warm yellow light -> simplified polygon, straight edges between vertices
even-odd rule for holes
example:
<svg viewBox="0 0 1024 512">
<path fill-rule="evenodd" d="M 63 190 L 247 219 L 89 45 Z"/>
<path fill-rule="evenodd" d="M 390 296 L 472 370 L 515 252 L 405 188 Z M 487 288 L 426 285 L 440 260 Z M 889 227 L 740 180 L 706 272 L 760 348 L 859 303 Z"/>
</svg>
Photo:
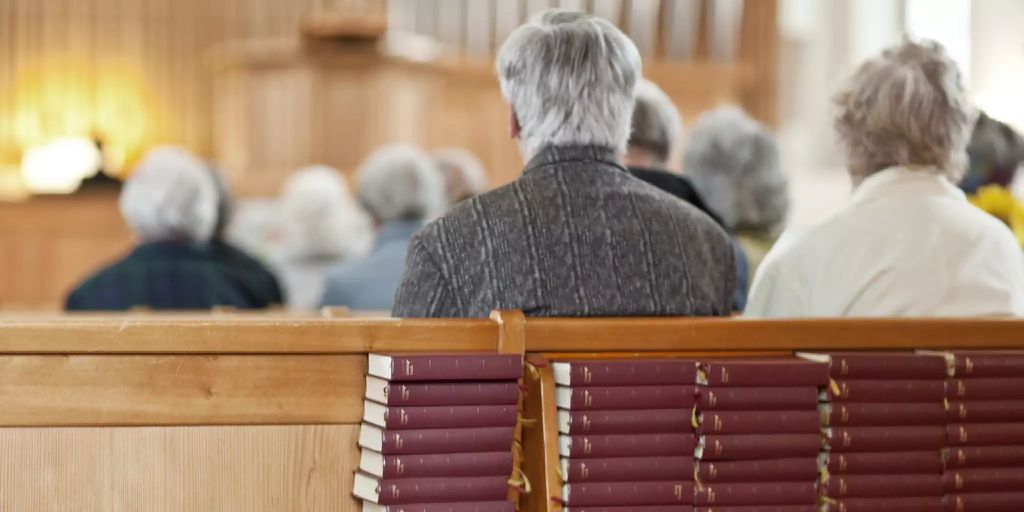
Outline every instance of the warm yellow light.
<svg viewBox="0 0 1024 512">
<path fill-rule="evenodd" d="M 22 177 L 29 190 L 36 193 L 50 193 L 67 194 L 77 190 L 83 179 L 94 175 L 103 162 L 98 149 L 93 142 L 85 138 L 62 138 L 43 145 L 31 148 L 25 152 L 22 162 Z"/>
</svg>

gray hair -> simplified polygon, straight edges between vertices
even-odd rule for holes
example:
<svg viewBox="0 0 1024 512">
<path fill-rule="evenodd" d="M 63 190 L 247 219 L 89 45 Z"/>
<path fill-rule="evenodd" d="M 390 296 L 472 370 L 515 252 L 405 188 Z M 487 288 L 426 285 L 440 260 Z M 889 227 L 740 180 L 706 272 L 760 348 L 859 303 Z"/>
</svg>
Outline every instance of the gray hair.
<svg viewBox="0 0 1024 512">
<path fill-rule="evenodd" d="M 684 173 L 690 177 L 710 208 L 721 217 L 728 228 L 773 233 L 783 225 L 789 207 L 788 182 L 782 171 L 777 140 L 766 128 L 737 107 L 727 106 L 705 113 L 693 124 L 684 156 Z"/>
<path fill-rule="evenodd" d="M 334 168 L 321 165 L 315 165 L 300 169 L 291 175 L 284 184 L 280 201 L 282 213 L 287 257 L 293 259 L 338 259 L 350 256 L 358 252 L 357 243 L 368 237 L 370 230 L 370 221 L 352 196 L 344 177 Z"/>
<path fill-rule="evenodd" d="M 631 135 L 628 143 L 631 149 L 640 148 L 656 158 L 659 165 L 666 166 L 677 148 L 683 129 L 682 121 L 678 110 L 669 97 L 654 83 L 641 78 L 637 87 L 635 107 L 632 117 Z"/>
<path fill-rule="evenodd" d="M 634 43 L 611 23 L 600 18 L 577 12 L 553 10 L 542 13 L 510 34 L 499 52 L 496 65 L 503 95 L 510 103 L 520 125 L 520 143 L 523 153 L 528 157 L 551 145 L 598 145 L 624 151 L 629 135 L 636 83 L 641 76 L 641 57 Z"/>
<path fill-rule="evenodd" d="M 138 238 L 145 242 L 174 239 L 204 242 L 210 240 L 215 227 L 217 212 L 217 193 L 214 181 L 204 163 L 186 150 L 175 147 L 160 147 L 149 151 L 126 181 L 119 198 L 120 210 L 127 223 Z"/>
<path fill-rule="evenodd" d="M 362 163 L 357 173 L 357 187 L 361 203 L 376 220 L 382 223 L 403 219 L 426 219 L 441 214 L 446 204 L 443 178 L 430 156 L 421 150 L 411 146 L 395 145 L 379 149 Z"/>
<path fill-rule="evenodd" d="M 878 56 L 863 63 L 833 99 L 839 110 L 834 123 L 836 131 L 847 155 L 849 169 L 855 180 L 859 181 L 871 174 L 890 166 L 926 167 L 956 183 L 962 178 L 967 166 L 966 150 L 975 114 L 967 99 L 961 80 L 960 71 L 941 45 L 933 41 L 906 41 L 900 45 L 885 50 Z"/>
<path fill-rule="evenodd" d="M 451 147 L 437 150 L 433 153 L 434 159 L 445 180 L 447 198 L 450 206 L 463 200 L 483 193 L 487 187 L 487 180 L 485 171 L 482 163 L 474 154 L 464 149 Z"/>
</svg>

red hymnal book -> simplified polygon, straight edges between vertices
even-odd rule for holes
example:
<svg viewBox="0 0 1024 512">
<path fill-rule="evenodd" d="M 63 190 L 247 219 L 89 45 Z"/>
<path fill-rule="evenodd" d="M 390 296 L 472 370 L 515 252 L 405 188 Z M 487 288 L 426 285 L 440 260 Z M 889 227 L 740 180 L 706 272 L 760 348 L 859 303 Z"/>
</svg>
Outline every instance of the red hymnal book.
<svg viewBox="0 0 1024 512">
<path fill-rule="evenodd" d="M 709 483 L 717 482 L 726 483 L 814 481 L 818 478 L 819 471 L 818 464 L 814 458 L 800 458 L 732 461 L 702 461 L 698 463 L 696 477 L 698 481 Z"/>
<path fill-rule="evenodd" d="M 595 506 L 573 507 L 568 507 L 561 509 L 565 512 L 694 512 L 692 505 L 687 504 L 685 505 L 662 505 L 640 506 Z"/>
<path fill-rule="evenodd" d="M 940 450 L 945 444 L 945 435 L 944 428 L 940 426 L 914 426 L 902 427 L 834 427 L 825 429 L 826 446 L 828 451 L 837 452 L 917 451 L 932 450 Z"/>
<path fill-rule="evenodd" d="M 691 409 L 695 404 L 695 385 L 669 385 L 662 386 L 587 387 L 577 388 L 557 387 L 556 392 L 556 403 L 559 408 L 573 410 L 619 410 L 673 408 Z"/>
<path fill-rule="evenodd" d="M 638 481 L 686 481 L 694 479 L 694 458 L 685 456 L 675 456 L 671 457 L 629 457 L 607 458 L 561 458 L 562 474 L 565 482 L 615 482 Z"/>
<path fill-rule="evenodd" d="M 821 444 L 821 434 L 774 434 L 762 435 L 706 435 L 700 436 L 695 455 L 698 460 L 740 460 L 807 457 L 812 458 L 817 457 Z"/>
<path fill-rule="evenodd" d="M 696 384 L 696 361 L 683 359 L 631 359 L 627 360 L 554 362 L 552 368 L 556 384 L 574 387 L 600 386 L 674 385 L 672 384 L 691 385 Z"/>
<path fill-rule="evenodd" d="M 431 406 L 454 405 L 515 405 L 519 402 L 520 388 L 516 381 L 456 382 L 394 383 L 378 377 L 367 376 L 365 397 L 372 401 L 391 406 Z"/>
<path fill-rule="evenodd" d="M 950 448 L 944 450 L 945 467 L 950 469 L 963 468 L 1020 467 L 1024 467 L 1024 445 L 1008 446 L 1000 446 L 969 446 Z"/>
<path fill-rule="evenodd" d="M 1024 423 L 979 423 L 975 424 L 951 424 L 946 427 L 947 443 L 952 446 L 987 446 L 1024 444 Z"/>
<path fill-rule="evenodd" d="M 890 498 L 858 498 L 826 501 L 822 505 L 819 512 L 941 512 L 943 505 L 943 497 L 939 496 L 932 497 Z"/>
<path fill-rule="evenodd" d="M 826 400 L 832 402 L 891 403 L 901 403 L 924 402 L 942 403 L 945 398 L 944 381 L 940 380 L 847 380 L 845 381 L 834 381 L 829 384 L 825 393 Z"/>
<path fill-rule="evenodd" d="M 387 431 L 375 426 L 363 423 L 360 430 L 359 446 L 387 455 L 496 452 L 510 450 L 513 443 L 513 427 L 495 427 L 468 429 L 430 429 Z"/>
<path fill-rule="evenodd" d="M 430 503 L 475 502 L 500 501 L 506 499 L 509 487 L 508 476 L 486 477 L 435 478 L 379 479 L 358 472 L 355 476 L 353 495 L 371 503 L 387 505 Z"/>
<path fill-rule="evenodd" d="M 773 505 L 810 504 L 816 503 L 816 484 L 812 482 L 776 482 L 774 483 L 729 483 L 701 484 L 697 486 L 695 494 L 694 503 L 697 507 L 714 506 Z"/>
<path fill-rule="evenodd" d="M 633 434 L 656 433 L 676 433 L 693 431 L 691 416 L 692 412 L 686 409 L 656 409 L 652 410 L 618 410 L 596 411 L 576 411 L 558 410 L 559 432 L 566 434 Z"/>
<path fill-rule="evenodd" d="M 807 386 L 824 386 L 828 381 L 828 369 L 826 365 L 793 358 L 766 358 L 762 359 L 730 359 L 703 361 L 698 364 L 697 384 L 715 387 L 739 386 L 775 386 L 784 387 Z"/>
<path fill-rule="evenodd" d="M 803 505 L 779 505 L 747 506 L 738 506 L 734 507 L 730 506 L 696 507 L 693 512 L 818 512 L 816 506 L 811 504 L 805 504 Z"/>
<path fill-rule="evenodd" d="M 942 454 L 936 450 L 911 452 L 897 452 L 893 451 L 861 453 L 830 453 L 826 452 L 819 455 L 818 463 L 821 468 L 832 474 L 941 474 L 943 470 L 943 461 Z"/>
<path fill-rule="evenodd" d="M 518 380 L 523 374 L 523 359 L 520 355 L 500 354 L 419 354 L 397 355 L 368 354 L 368 374 L 394 382 L 417 381 L 476 381 L 499 380 Z"/>
<path fill-rule="evenodd" d="M 1015 492 L 987 493 L 950 494 L 945 497 L 944 512 L 1020 512 L 1024 503 L 1024 491 L 1016 491 Z"/>
<path fill-rule="evenodd" d="M 948 423 L 982 423 L 1005 422 L 1024 422 L 1024 400 L 1014 401 L 961 401 L 953 400 L 948 402 L 946 409 L 946 418 Z"/>
<path fill-rule="evenodd" d="M 986 468 L 960 469 L 948 471 L 943 475 L 944 490 L 948 493 L 981 492 L 999 492 L 1024 490 L 1024 466 L 1014 468 Z"/>
<path fill-rule="evenodd" d="M 737 387 L 715 388 L 697 387 L 697 408 L 702 411 L 721 410 L 748 411 L 763 410 L 816 410 L 819 402 L 819 392 L 817 387 L 811 386 L 803 387 Z"/>
<path fill-rule="evenodd" d="M 953 378 L 1024 378 L 1024 351 L 964 351 L 952 353 Z"/>
<path fill-rule="evenodd" d="M 515 426 L 517 421 L 518 407 L 513 405 L 411 407 L 405 406 L 389 407 L 373 402 L 365 401 L 363 421 L 390 430 L 426 429 L 439 428 L 473 428 Z"/>
<path fill-rule="evenodd" d="M 825 354 L 797 352 L 797 356 L 812 361 L 828 364 L 830 377 L 837 380 L 856 379 L 910 379 L 944 379 L 947 375 L 946 359 L 940 355 L 929 355 L 910 353 L 876 352 L 837 352 Z"/>
<path fill-rule="evenodd" d="M 946 410 L 942 403 L 841 403 L 821 404 L 822 423 L 826 426 L 905 426 L 928 425 L 944 425 L 946 416 Z"/>
<path fill-rule="evenodd" d="M 975 378 L 973 379 L 947 379 L 946 384 L 946 398 L 953 400 L 981 401 L 990 400 L 1024 400 L 1024 378 Z"/>
<path fill-rule="evenodd" d="M 883 498 L 943 496 L 943 483 L 941 475 L 909 475 L 875 474 L 873 475 L 833 475 L 821 484 L 820 492 L 823 496 L 834 499 L 847 498 Z"/>
<path fill-rule="evenodd" d="M 579 507 L 586 506 L 616 506 L 649 505 L 693 504 L 694 496 L 694 485 L 692 481 L 665 481 L 661 482 L 628 482 L 606 483 L 570 483 L 563 485 L 562 494 L 562 500 L 575 510 Z"/>
<path fill-rule="evenodd" d="M 479 476 L 511 476 L 513 467 L 513 456 L 510 450 L 502 452 L 446 454 L 404 455 L 384 455 L 368 449 L 361 449 L 359 469 L 365 473 L 380 478 L 458 477 Z"/>
<path fill-rule="evenodd" d="M 482 502 L 444 503 L 420 504 L 390 505 L 381 505 L 364 501 L 362 511 L 365 512 L 515 512 L 514 504 L 506 501 Z"/>
<path fill-rule="evenodd" d="M 819 413 L 815 411 L 707 411 L 698 414 L 698 425 L 697 432 L 705 434 L 782 434 L 819 433 L 821 428 L 821 419 Z"/>
<path fill-rule="evenodd" d="M 559 436 L 560 455 L 565 457 L 582 458 L 628 457 L 683 456 L 692 456 L 696 441 L 694 434 L 643 434 L 641 435 L 577 435 L 571 436 L 563 435 Z"/>
</svg>

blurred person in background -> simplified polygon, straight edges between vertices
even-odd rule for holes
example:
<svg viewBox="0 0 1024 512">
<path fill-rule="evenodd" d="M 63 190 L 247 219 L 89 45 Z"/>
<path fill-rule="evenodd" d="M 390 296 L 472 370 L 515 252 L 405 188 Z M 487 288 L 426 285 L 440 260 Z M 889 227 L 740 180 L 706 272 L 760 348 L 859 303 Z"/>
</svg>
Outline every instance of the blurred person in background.
<svg viewBox="0 0 1024 512">
<path fill-rule="evenodd" d="M 968 172 L 960 186 L 969 196 L 971 203 L 1004 222 L 1011 228 L 1019 244 L 1024 245 L 1024 203 L 1014 192 L 1019 167 L 1024 163 L 1024 138 L 1010 126 L 982 113 L 973 130 L 971 140 L 968 146 L 969 164 Z"/>
<path fill-rule="evenodd" d="M 356 177 L 359 200 L 378 228 L 375 245 L 367 255 L 332 268 L 328 274 L 326 288 L 321 303 L 326 306 L 344 306 L 353 310 L 376 311 L 390 311 L 404 270 L 408 244 L 413 235 L 448 205 L 444 178 L 430 156 L 417 148 L 406 146 L 390 146 L 378 150 L 361 165 Z"/>
<path fill-rule="evenodd" d="M 122 214 L 139 244 L 128 256 L 91 276 L 70 293 L 66 303 L 67 310 L 126 310 L 135 308 L 169 310 L 208 309 L 217 306 L 256 308 L 265 306 L 254 301 L 216 258 L 209 244 L 217 223 L 217 189 L 213 178 L 204 163 L 182 148 L 162 147 L 149 151 L 122 187 L 119 203 Z"/>
<path fill-rule="evenodd" d="M 301 169 L 290 176 L 285 182 L 280 200 L 283 223 L 283 240 L 281 253 L 276 259 L 277 274 L 283 281 L 287 307 L 292 310 L 313 310 L 318 307 L 324 292 L 327 272 L 332 267 L 348 259 L 364 254 L 372 242 L 372 227 L 369 219 L 352 196 L 343 175 L 335 169 L 327 166 L 317 165 Z"/>
<path fill-rule="evenodd" d="M 453 206 L 464 200 L 479 195 L 487 190 L 487 177 L 482 163 L 475 155 L 468 151 L 460 148 L 442 148 L 433 152 L 434 161 L 444 177 L 448 206 Z"/>
<path fill-rule="evenodd" d="M 753 316 L 789 317 L 946 316 L 1013 316 L 1024 314 L 1024 256 L 1008 228 L 996 219 L 972 206 L 957 185 L 967 168 L 967 148 L 976 113 L 967 100 L 958 68 L 939 43 L 906 41 L 863 63 L 836 96 L 835 128 L 845 152 L 854 188 L 851 205 L 813 228 L 785 234 L 770 252 L 756 276 L 746 312 Z"/>
</svg>

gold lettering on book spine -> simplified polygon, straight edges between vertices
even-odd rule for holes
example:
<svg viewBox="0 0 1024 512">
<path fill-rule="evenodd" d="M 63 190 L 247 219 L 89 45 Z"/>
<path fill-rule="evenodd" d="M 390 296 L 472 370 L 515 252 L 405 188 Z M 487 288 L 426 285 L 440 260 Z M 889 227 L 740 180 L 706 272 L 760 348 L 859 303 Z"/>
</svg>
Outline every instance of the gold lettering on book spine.
<svg viewBox="0 0 1024 512">
<path fill-rule="evenodd" d="M 589 432 L 591 428 L 591 421 L 588 415 L 584 414 L 582 417 L 582 433 L 589 433 Z"/>
<path fill-rule="evenodd" d="M 848 449 L 851 445 L 853 440 L 852 437 L 848 431 L 843 431 L 842 434 L 842 445 Z"/>
<path fill-rule="evenodd" d="M 399 410 L 399 423 L 404 426 L 408 424 L 409 418 L 407 413 L 405 409 L 404 408 Z"/>
<path fill-rule="evenodd" d="M 590 454 L 592 451 L 592 444 L 589 438 L 584 437 L 583 440 L 583 448 L 584 454 Z"/>
<path fill-rule="evenodd" d="M 964 380 L 956 380 L 956 390 L 955 390 L 957 398 L 963 398 L 966 393 L 966 385 Z"/>
<path fill-rule="evenodd" d="M 400 499 L 400 490 L 397 485 L 392 484 L 390 487 L 391 491 L 391 495 L 394 500 Z"/>
<path fill-rule="evenodd" d="M 721 366 L 721 383 L 726 385 L 729 381 L 729 375 L 727 369 L 723 366 Z"/>
<path fill-rule="evenodd" d="M 400 388 L 400 394 L 403 401 L 408 401 L 410 396 L 410 391 L 408 387 L 404 385 L 403 384 Z"/>
<path fill-rule="evenodd" d="M 713 428 L 715 432 L 720 432 L 723 428 L 723 422 L 721 418 L 718 414 L 714 414 Z"/>
<path fill-rule="evenodd" d="M 677 484 L 673 486 L 673 494 L 677 501 L 682 501 L 684 497 L 683 494 L 683 486 L 678 484 Z"/>
<path fill-rule="evenodd" d="M 843 377 L 847 376 L 849 372 L 849 365 L 846 359 L 842 358 L 841 360 L 840 358 L 840 372 Z"/>
<path fill-rule="evenodd" d="M 585 480 L 589 478 L 589 468 L 585 462 L 584 462 L 580 464 L 580 469 L 581 479 Z"/>
<path fill-rule="evenodd" d="M 715 407 L 717 402 L 717 398 L 714 392 L 715 391 L 707 391 L 708 401 L 709 406 L 714 407 Z"/>
<path fill-rule="evenodd" d="M 965 403 L 959 403 L 957 406 L 957 415 L 960 420 L 966 420 L 968 416 L 968 411 Z"/>
<path fill-rule="evenodd" d="M 959 496 L 955 498 L 955 511 L 958 512 L 965 512 L 965 504 L 963 498 Z"/>
<path fill-rule="evenodd" d="M 963 478 L 961 473 L 957 472 L 954 475 L 954 486 L 956 490 L 962 490 L 964 486 Z"/>
<path fill-rule="evenodd" d="M 582 369 L 584 383 L 589 384 L 592 382 L 592 372 L 590 368 L 586 366 L 585 365 Z"/>
<path fill-rule="evenodd" d="M 956 460 L 957 458 L 958 465 L 962 466 L 966 465 L 967 461 L 966 452 L 962 449 L 957 449 Z"/>
<path fill-rule="evenodd" d="M 716 499 L 716 494 L 714 490 L 710 487 L 704 488 L 706 500 L 707 504 L 711 505 L 715 503 Z"/>
<path fill-rule="evenodd" d="M 590 393 L 588 389 L 583 391 L 584 400 L 584 404 L 588 407 L 592 405 L 593 398 Z"/>
<path fill-rule="evenodd" d="M 848 492 L 848 486 L 844 478 L 840 477 L 838 480 L 839 485 L 838 494 L 841 496 L 845 496 Z"/>
<path fill-rule="evenodd" d="M 411 361 L 407 360 L 405 360 L 403 364 L 404 364 L 405 375 L 408 376 L 413 376 L 414 374 L 414 366 Z"/>
<path fill-rule="evenodd" d="M 958 436 L 957 436 L 960 443 L 967 443 L 968 441 L 968 435 L 967 431 L 964 426 L 959 426 L 958 429 Z"/>
<path fill-rule="evenodd" d="M 847 458 L 843 455 L 839 455 L 839 461 L 838 465 L 841 471 L 845 471 L 848 467 L 848 463 Z"/>
<path fill-rule="evenodd" d="M 401 450 L 403 448 L 404 444 L 404 440 L 400 434 L 394 433 L 396 434 L 393 434 L 394 443 L 397 449 Z"/>
<path fill-rule="evenodd" d="M 714 463 L 710 463 L 708 467 L 708 479 L 711 480 L 715 480 L 717 477 L 717 467 Z"/>
<path fill-rule="evenodd" d="M 849 422 L 849 411 L 845 405 L 841 406 L 840 407 L 840 413 L 841 421 L 844 425 L 845 424 Z"/>
<path fill-rule="evenodd" d="M 406 468 L 402 459 L 400 458 L 396 458 L 395 461 L 395 468 L 396 474 L 400 476 L 404 474 Z"/>
<path fill-rule="evenodd" d="M 713 452 L 714 450 L 715 455 L 721 455 L 723 450 L 723 447 L 720 440 L 716 439 L 714 441 L 714 447 Z"/>
<path fill-rule="evenodd" d="M 974 369 L 974 364 L 972 359 L 968 356 L 964 358 L 964 375 L 967 376 L 973 373 Z"/>
</svg>

